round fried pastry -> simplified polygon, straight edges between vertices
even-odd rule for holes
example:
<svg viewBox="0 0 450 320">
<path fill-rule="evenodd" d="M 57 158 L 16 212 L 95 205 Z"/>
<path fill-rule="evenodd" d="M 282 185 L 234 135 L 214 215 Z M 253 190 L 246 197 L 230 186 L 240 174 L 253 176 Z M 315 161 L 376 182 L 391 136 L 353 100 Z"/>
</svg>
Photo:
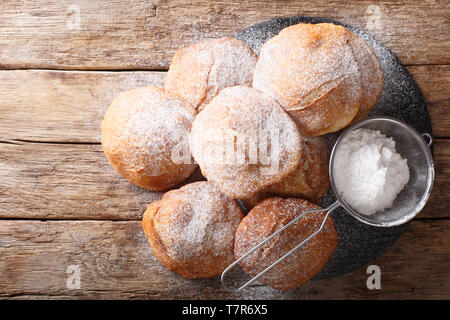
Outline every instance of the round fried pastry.
<svg viewBox="0 0 450 320">
<path fill-rule="evenodd" d="M 102 147 L 113 168 L 120 174 L 134 184 L 153 191 L 163 191 L 184 181 L 196 170 L 197 165 L 192 162 L 189 153 L 186 159 L 173 159 L 174 150 L 182 149 L 179 145 L 185 143 L 188 150 L 188 140 L 191 124 L 196 114 L 195 110 L 187 103 L 166 94 L 162 88 L 150 86 L 131 90 L 122 93 L 114 100 L 104 116 L 101 127 L 102 133 Z"/>
<path fill-rule="evenodd" d="M 285 28 L 276 36 L 270 39 L 262 46 L 259 58 L 254 70 L 253 87 L 270 95 L 276 99 L 298 124 L 302 133 L 309 136 L 316 136 L 337 131 L 347 126 L 355 118 L 362 107 L 360 117 L 365 116 L 375 103 L 383 83 L 377 58 L 371 49 L 366 45 L 364 41 L 345 27 L 327 23 L 318 24 L 298 24 Z"/>
<path fill-rule="evenodd" d="M 227 266 L 233 262 L 233 249 L 235 232 L 243 216 L 243 212 L 236 201 L 223 195 L 210 182 L 196 182 L 168 192 L 160 200 L 150 204 L 144 214 L 142 222 L 143 228 L 157 260 L 168 269 L 186 278 L 207 278 L 221 273 Z"/>
<path fill-rule="evenodd" d="M 280 182 L 270 185 L 252 196 L 241 200 L 249 210 L 257 204 L 270 197 L 279 197 L 288 198 L 292 197 L 301 198 L 316 203 L 324 196 L 330 187 L 330 182 L 328 170 L 329 154 L 329 149 L 325 139 L 322 137 L 303 137 L 303 141 L 302 154 L 300 164 L 296 170 Z"/>
<path fill-rule="evenodd" d="M 251 86 L 254 67 L 256 63 L 257 57 L 250 47 L 240 40 L 232 38 L 219 38 L 200 42 L 184 48 L 176 52 L 170 65 L 165 84 L 165 88 L 167 92 L 174 94 L 189 102 L 199 111 L 215 97 L 223 88 L 238 85 Z"/>
<path fill-rule="evenodd" d="M 226 195 L 232 198 L 243 198 L 248 197 L 269 185 L 280 181 L 295 170 L 299 165 L 301 154 L 302 140 L 296 125 L 275 100 L 253 88 L 240 86 L 225 88 L 211 102 L 205 109 L 200 112 L 193 122 L 190 143 L 192 154 L 199 165 L 203 175 Z"/>
<path fill-rule="evenodd" d="M 331 257 L 338 243 L 337 233 L 331 217 L 329 217 L 324 226 L 323 230 L 304 245 L 288 257 L 259 278 L 258 281 L 276 289 L 287 290 L 293 289 L 305 283 L 320 271 Z M 234 251 L 236 260 L 252 248 L 278 230 L 303 212 L 310 209 L 319 209 L 320 207 L 305 200 L 297 199 L 269 198 L 253 208 L 241 222 L 236 232 Z M 260 248 L 240 262 L 242 269 L 251 276 L 255 276 L 317 230 L 320 226 L 324 217 L 325 212 L 317 212 L 308 214 L 282 232 Z"/>
</svg>

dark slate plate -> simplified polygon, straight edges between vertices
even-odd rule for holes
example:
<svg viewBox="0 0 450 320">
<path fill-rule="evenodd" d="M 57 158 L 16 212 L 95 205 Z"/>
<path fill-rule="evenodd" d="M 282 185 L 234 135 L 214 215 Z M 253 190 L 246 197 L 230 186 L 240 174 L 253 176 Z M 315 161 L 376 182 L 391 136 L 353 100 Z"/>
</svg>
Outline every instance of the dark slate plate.
<svg viewBox="0 0 450 320">
<path fill-rule="evenodd" d="M 345 26 L 362 38 L 372 47 L 379 59 L 384 73 L 384 81 L 383 90 L 376 104 L 371 113 L 372 116 L 388 116 L 396 118 L 409 124 L 420 133 L 432 133 L 431 122 L 422 94 L 416 83 L 400 61 L 391 51 L 365 32 L 339 22 L 324 18 L 300 17 L 278 18 L 257 24 L 245 29 L 236 36 L 247 43 L 257 54 L 263 43 L 280 32 L 285 27 L 299 23 L 320 23 L 327 22 Z M 342 208 L 338 208 L 333 214 L 333 219 L 338 233 L 339 243 L 331 259 L 321 272 L 315 277 L 316 279 L 332 277 L 340 275 L 367 264 L 392 246 L 395 242 L 408 227 L 408 223 L 397 227 L 389 228 L 374 227 L 364 224 L 353 218 Z M 336 199 L 330 190 L 320 203 L 323 207 L 333 203 Z M 326 135 L 327 140 L 331 148 L 340 132 Z"/>
</svg>

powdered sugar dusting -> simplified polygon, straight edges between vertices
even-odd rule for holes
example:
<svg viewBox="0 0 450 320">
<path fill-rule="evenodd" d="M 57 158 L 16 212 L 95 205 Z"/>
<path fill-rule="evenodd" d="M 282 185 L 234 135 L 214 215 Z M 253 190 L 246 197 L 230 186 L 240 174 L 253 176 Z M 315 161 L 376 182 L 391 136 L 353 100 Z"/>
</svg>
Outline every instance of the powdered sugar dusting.
<svg viewBox="0 0 450 320">
<path fill-rule="evenodd" d="M 187 164 L 179 165 L 172 162 L 171 155 L 173 148 L 189 135 L 190 127 L 196 113 L 194 109 L 182 101 L 166 96 L 163 89 L 156 87 L 143 87 L 122 93 L 114 101 L 106 113 L 102 125 L 102 143 L 106 154 L 114 166 L 123 175 L 136 183 L 140 182 L 133 177 L 137 175 L 147 177 L 159 176 L 167 174 L 164 183 L 173 184 L 180 183 L 179 179 L 187 178 L 197 167 L 193 164 Z"/>
<path fill-rule="evenodd" d="M 179 101 L 162 101 L 160 105 L 155 105 L 155 100 L 150 97 L 144 97 L 140 102 L 144 104 L 152 102 L 153 106 L 142 106 L 143 111 L 133 114 L 126 124 L 125 129 L 119 140 L 119 145 L 127 144 L 130 151 L 128 161 L 133 164 L 137 164 L 147 175 L 154 176 L 167 172 L 168 168 L 167 163 L 171 163 L 171 148 L 177 144 L 189 135 L 190 124 L 193 120 L 193 114 L 183 108 Z M 151 157 L 153 165 L 149 166 L 145 160 Z M 138 105 L 138 109 L 142 108 Z"/>
<path fill-rule="evenodd" d="M 367 129 L 357 129 L 352 132 L 342 141 L 337 150 L 334 162 L 334 175 L 337 188 L 347 203 L 357 211 L 363 214 L 372 215 L 377 212 L 391 207 L 398 194 L 403 188 L 409 180 L 409 171 L 406 158 L 405 160 L 397 152 L 395 148 L 395 142 L 392 138 L 388 138 L 379 132 Z"/>
<path fill-rule="evenodd" d="M 243 42 L 239 40 L 230 38 L 221 38 L 211 40 L 203 41 L 182 49 L 175 53 L 167 75 L 165 87 L 168 92 L 179 96 L 200 110 L 207 104 L 224 88 L 237 85 L 251 85 L 254 67 L 256 63 L 257 57 L 249 47 Z"/>
<path fill-rule="evenodd" d="M 292 289 L 304 283 L 321 270 L 331 256 L 337 244 L 337 235 L 330 217 L 326 223 L 323 231 L 286 259 L 261 277 L 259 281 L 278 289 Z M 235 248 L 235 255 L 238 259 L 243 254 L 303 212 L 309 209 L 316 209 L 320 207 L 300 199 L 291 199 L 271 198 L 266 200 L 251 210 L 241 223 L 236 233 Z M 246 272 L 253 276 L 271 264 L 320 227 L 324 213 L 313 213 L 305 216 L 295 224 L 278 235 L 262 247 L 243 260 L 240 264 Z"/>
<path fill-rule="evenodd" d="M 235 200 L 230 199 L 219 193 L 215 187 L 208 182 L 195 182 L 187 185 L 179 189 L 166 193 L 161 200 L 161 207 L 154 216 L 153 221 L 158 240 L 167 255 L 179 265 L 195 274 L 207 273 L 211 268 L 213 272 L 218 265 L 222 271 L 233 259 L 234 233 L 244 214 Z"/>
<path fill-rule="evenodd" d="M 279 181 L 295 169 L 298 165 L 301 153 L 301 138 L 295 124 L 277 103 L 268 96 L 254 89 L 247 87 L 237 86 L 224 89 L 219 94 L 204 110 L 200 112 L 194 121 L 191 133 L 191 150 L 205 177 L 212 182 L 223 192 L 232 198 L 240 198 L 253 194 L 268 185 Z M 232 158 L 228 158 L 227 149 L 232 149 Z M 266 148 L 260 147 L 264 143 L 268 144 Z M 253 152 L 258 156 L 252 157 Z"/>
<path fill-rule="evenodd" d="M 330 187 L 330 183 L 328 171 L 329 153 L 329 149 L 325 140 L 322 136 L 313 138 L 303 137 L 302 155 L 299 167 L 291 174 L 280 182 L 272 185 L 263 190 L 263 196 L 258 200 L 260 201 L 271 196 L 290 197 L 297 197 L 311 201 L 315 203 L 319 201 L 326 193 Z"/>
<path fill-rule="evenodd" d="M 346 108 L 359 105 L 362 94 L 360 71 L 349 43 L 351 33 L 343 28 L 328 24 L 300 24 L 283 29 L 280 34 L 267 41 L 261 49 L 259 60 L 255 68 L 253 86 L 258 89 L 267 93 L 277 99 L 286 110 L 305 108 L 334 88 L 339 83 L 343 81 L 346 83 Z M 345 108 L 342 112 L 349 112 Z"/>
</svg>

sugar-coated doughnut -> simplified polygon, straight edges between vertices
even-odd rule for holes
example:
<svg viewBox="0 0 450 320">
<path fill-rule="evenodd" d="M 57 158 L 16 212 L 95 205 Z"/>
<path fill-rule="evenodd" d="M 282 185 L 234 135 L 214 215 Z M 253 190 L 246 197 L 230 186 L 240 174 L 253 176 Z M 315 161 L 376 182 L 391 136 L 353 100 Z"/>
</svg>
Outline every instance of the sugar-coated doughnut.
<svg viewBox="0 0 450 320">
<path fill-rule="evenodd" d="M 243 216 L 243 212 L 236 201 L 223 195 L 210 182 L 197 182 L 186 185 L 179 189 L 165 193 L 161 200 L 151 203 L 144 214 L 142 222 L 143 228 L 154 254 L 158 261 L 168 269 L 186 278 L 207 278 L 221 273 L 234 260 L 233 255 L 234 240 L 235 232 Z"/>
<path fill-rule="evenodd" d="M 293 289 L 305 283 L 320 271 L 329 260 L 337 245 L 338 241 L 337 234 L 331 217 L 328 217 L 323 230 L 303 246 L 259 278 L 258 281 L 277 289 L 288 290 Z M 319 209 L 320 207 L 305 200 L 295 199 L 269 198 L 256 206 L 244 218 L 236 231 L 234 251 L 236 260 L 237 259 L 306 210 L 313 209 Z M 279 234 L 239 263 L 245 272 L 253 277 L 277 260 L 303 240 L 307 238 L 321 226 L 325 213 L 319 212 L 308 214 Z"/>
<path fill-rule="evenodd" d="M 383 71 L 379 61 L 372 48 L 361 38 L 355 35 L 349 39 L 352 50 L 361 72 L 362 85 L 364 93 L 363 98 L 359 112 L 352 121 L 352 123 L 363 119 L 367 117 L 376 103 L 378 98 L 382 91 L 384 79 Z"/>
<path fill-rule="evenodd" d="M 329 155 L 329 149 L 325 139 L 322 137 L 303 137 L 303 141 L 302 154 L 299 166 L 295 171 L 280 182 L 270 185 L 249 198 L 241 199 L 247 208 L 250 209 L 260 202 L 267 198 L 276 196 L 286 198 L 294 197 L 304 199 L 316 203 L 324 196 L 330 187 L 330 182 L 328 169 Z"/>
<path fill-rule="evenodd" d="M 112 103 L 105 115 L 101 126 L 102 132 L 102 146 L 105 154 L 116 171 L 135 185 L 155 191 L 163 191 L 184 181 L 196 170 L 197 166 L 191 159 L 188 144 L 188 140 L 191 124 L 196 114 L 192 106 L 185 102 L 166 94 L 162 88 L 150 86 L 131 90 L 121 93 Z M 183 147 L 187 155 L 183 159 L 182 152 Z M 177 151 L 180 155 L 175 157 Z"/>
<path fill-rule="evenodd" d="M 270 39 L 262 46 L 259 58 L 254 70 L 253 87 L 274 97 L 296 121 L 304 135 L 315 136 L 337 131 L 345 127 L 355 118 L 362 107 L 360 117 L 366 116 L 376 101 L 381 90 L 383 80 L 378 60 L 372 50 L 366 45 L 364 41 L 345 27 L 327 23 L 319 24 L 298 24 L 285 28 L 276 36 Z"/>
<path fill-rule="evenodd" d="M 199 111 L 215 97 L 222 88 L 238 85 L 242 85 L 251 86 L 254 67 L 256 63 L 257 57 L 250 47 L 240 40 L 232 38 L 218 38 L 197 43 L 184 48 L 176 52 L 170 65 L 165 84 L 166 91 L 179 96 L 183 99 L 189 102 Z"/>
<path fill-rule="evenodd" d="M 243 198 L 248 197 L 267 186 L 280 181 L 295 170 L 299 164 L 301 156 L 302 140 L 295 123 L 277 102 L 267 95 L 253 88 L 241 86 L 236 86 L 223 89 L 196 117 L 192 126 L 190 144 L 193 157 L 199 165 L 203 175 L 226 195 L 232 198 Z"/>
</svg>

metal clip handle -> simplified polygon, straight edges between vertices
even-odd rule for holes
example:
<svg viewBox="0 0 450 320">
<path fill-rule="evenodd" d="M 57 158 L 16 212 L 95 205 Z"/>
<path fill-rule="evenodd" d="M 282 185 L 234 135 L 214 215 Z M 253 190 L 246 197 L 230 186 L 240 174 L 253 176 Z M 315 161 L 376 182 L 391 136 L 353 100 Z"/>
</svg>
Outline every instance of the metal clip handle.
<svg viewBox="0 0 450 320">
<path fill-rule="evenodd" d="M 431 147 L 433 143 L 433 139 L 431 135 L 432 134 L 427 133 L 423 133 L 422 136 L 424 139 L 428 146 L 429 147 Z M 428 140 L 428 142 L 426 142 L 426 137 Z"/>
<path fill-rule="evenodd" d="M 221 278 L 222 286 L 228 291 L 234 293 L 238 292 L 245 288 L 256 280 L 275 266 L 284 260 L 302 246 L 310 240 L 319 233 L 321 232 L 330 214 L 338 207 L 339 207 L 339 203 L 337 201 L 332 204 L 326 208 L 313 210 L 308 210 L 304 212 L 292 220 L 287 224 L 254 247 L 248 251 L 242 256 L 227 267 L 222 273 Z M 259 248 L 265 244 L 277 235 L 306 215 L 310 213 L 316 212 L 320 212 L 324 211 L 328 211 L 324 218 L 322 223 L 320 227 L 313 233 L 307 238 L 297 245 L 292 249 L 276 261 L 248 281 L 243 285 L 235 289 L 232 289 L 226 286 L 224 276 L 240 262 Z"/>
</svg>

